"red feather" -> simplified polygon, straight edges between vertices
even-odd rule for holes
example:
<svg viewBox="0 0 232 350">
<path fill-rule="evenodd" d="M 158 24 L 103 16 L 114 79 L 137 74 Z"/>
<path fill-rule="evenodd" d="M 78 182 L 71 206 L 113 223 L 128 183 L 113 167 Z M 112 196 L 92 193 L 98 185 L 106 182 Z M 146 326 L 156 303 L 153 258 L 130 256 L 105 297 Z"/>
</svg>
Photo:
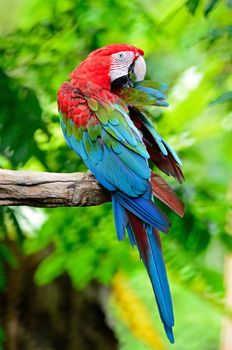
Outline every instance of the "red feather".
<svg viewBox="0 0 232 350">
<path fill-rule="evenodd" d="M 161 176 L 152 172 L 151 177 L 152 191 L 154 196 L 160 200 L 165 204 L 168 206 L 180 216 L 183 217 L 184 215 L 184 206 L 183 204 L 171 188 Z"/>
<path fill-rule="evenodd" d="M 127 215 L 129 223 L 135 236 L 135 239 L 137 243 L 141 257 L 146 263 L 147 260 L 148 248 L 148 244 L 147 235 L 144 226 L 143 222 L 137 217 L 133 214 L 131 212 L 127 211 Z"/>
</svg>

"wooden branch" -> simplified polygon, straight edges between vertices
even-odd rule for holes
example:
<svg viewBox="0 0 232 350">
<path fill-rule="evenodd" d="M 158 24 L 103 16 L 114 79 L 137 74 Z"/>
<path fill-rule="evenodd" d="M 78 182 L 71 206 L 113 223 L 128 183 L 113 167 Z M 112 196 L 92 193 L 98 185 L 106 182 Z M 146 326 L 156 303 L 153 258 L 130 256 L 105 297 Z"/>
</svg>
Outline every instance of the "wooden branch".
<svg viewBox="0 0 232 350">
<path fill-rule="evenodd" d="M 110 196 L 95 179 L 93 175 L 89 173 L 59 173 L 37 172 L 13 171 L 0 169 L 0 206 L 19 206 L 24 205 L 38 207 L 80 206 L 92 206 L 111 201 Z"/>
</svg>

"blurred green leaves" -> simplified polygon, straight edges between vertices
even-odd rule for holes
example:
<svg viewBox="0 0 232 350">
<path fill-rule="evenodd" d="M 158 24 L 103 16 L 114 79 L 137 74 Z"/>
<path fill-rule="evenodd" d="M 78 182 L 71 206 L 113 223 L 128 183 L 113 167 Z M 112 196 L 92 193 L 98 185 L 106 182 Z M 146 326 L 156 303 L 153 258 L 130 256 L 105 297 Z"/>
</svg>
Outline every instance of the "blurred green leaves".
<svg viewBox="0 0 232 350">
<path fill-rule="evenodd" d="M 186 3 L 186 5 L 189 11 L 192 15 L 194 15 L 197 9 L 199 4 L 200 4 L 200 0 L 188 0 Z"/>
<path fill-rule="evenodd" d="M 210 105 L 214 105 L 220 103 L 230 102 L 232 99 L 232 91 L 227 91 L 229 92 L 226 92 L 218 97 L 214 100 L 210 102 Z"/>
<path fill-rule="evenodd" d="M 209 0 L 204 9 L 204 14 L 206 18 L 218 3 L 218 0 Z"/>
<path fill-rule="evenodd" d="M 1 89 L 0 100 L 1 107 L 0 116 L 1 121 L 0 128 L 0 151 L 3 157 L 8 159 L 11 163 L 13 168 L 24 164 L 28 161 L 32 154 L 39 159 L 43 164 L 45 160 L 44 154 L 33 139 L 35 131 L 40 128 L 48 135 L 49 135 L 46 125 L 42 120 L 41 115 L 42 113 L 37 96 L 34 92 L 18 83 L 16 79 L 11 79 L 0 69 L 0 91 Z"/>
<path fill-rule="evenodd" d="M 69 274 L 75 286 L 81 288 L 85 287 L 91 280 L 95 279 L 104 284 L 109 284 L 117 270 L 123 270 L 129 273 L 134 267 L 135 257 L 138 261 L 138 253 L 131 250 L 128 242 L 123 242 L 119 245 L 113 227 L 113 220 L 110 205 L 106 205 L 93 208 L 67 208 L 64 217 L 62 209 L 54 209 L 41 229 L 38 237 L 25 240 L 24 249 L 27 254 L 30 254 L 48 246 L 53 247 L 53 251 L 42 263 L 36 273 L 35 278 L 39 284 L 47 283 L 61 274 L 65 272 Z"/>
</svg>

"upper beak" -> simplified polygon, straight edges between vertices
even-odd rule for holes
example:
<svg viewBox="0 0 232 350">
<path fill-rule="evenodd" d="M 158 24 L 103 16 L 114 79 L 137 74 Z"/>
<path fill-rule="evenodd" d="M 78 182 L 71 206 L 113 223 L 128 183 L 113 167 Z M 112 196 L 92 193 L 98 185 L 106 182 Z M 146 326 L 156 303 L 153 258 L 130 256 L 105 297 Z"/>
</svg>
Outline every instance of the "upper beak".
<svg viewBox="0 0 232 350">
<path fill-rule="evenodd" d="M 134 68 L 133 70 L 136 80 L 137 81 L 143 81 L 145 77 L 146 71 L 146 64 L 144 58 L 141 56 L 140 56 L 135 60 L 134 64 Z"/>
</svg>

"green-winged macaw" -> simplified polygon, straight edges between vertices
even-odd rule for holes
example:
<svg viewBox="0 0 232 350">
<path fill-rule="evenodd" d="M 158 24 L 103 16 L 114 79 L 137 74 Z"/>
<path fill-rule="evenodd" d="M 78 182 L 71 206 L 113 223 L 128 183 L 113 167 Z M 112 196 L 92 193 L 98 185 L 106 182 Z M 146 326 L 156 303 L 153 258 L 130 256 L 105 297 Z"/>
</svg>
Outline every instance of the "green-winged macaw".
<svg viewBox="0 0 232 350">
<path fill-rule="evenodd" d="M 150 106 L 167 106 L 166 98 L 160 86 L 154 82 L 145 80 L 146 66 L 143 56 L 143 51 L 133 46 L 124 44 L 113 44 L 93 51 L 70 75 L 71 81 L 63 83 L 58 92 L 58 107 L 62 129 L 68 145 L 83 161 L 94 175 L 99 183 L 108 190 L 111 195 L 117 236 L 122 241 L 127 233 L 132 246 L 137 246 L 151 281 L 159 311 L 168 339 L 173 343 L 174 339 L 172 328 L 174 324 L 173 308 L 167 276 L 162 253 L 159 231 L 167 233 L 171 224 L 167 218 L 155 204 L 153 196 L 157 197 L 181 216 L 184 212 L 183 206 L 164 180 L 150 169 L 149 160 L 157 167 L 167 174 L 175 177 L 181 183 L 183 176 L 180 160 L 174 151 L 155 130 L 151 122 L 147 117 L 145 107 Z"/>
</svg>

